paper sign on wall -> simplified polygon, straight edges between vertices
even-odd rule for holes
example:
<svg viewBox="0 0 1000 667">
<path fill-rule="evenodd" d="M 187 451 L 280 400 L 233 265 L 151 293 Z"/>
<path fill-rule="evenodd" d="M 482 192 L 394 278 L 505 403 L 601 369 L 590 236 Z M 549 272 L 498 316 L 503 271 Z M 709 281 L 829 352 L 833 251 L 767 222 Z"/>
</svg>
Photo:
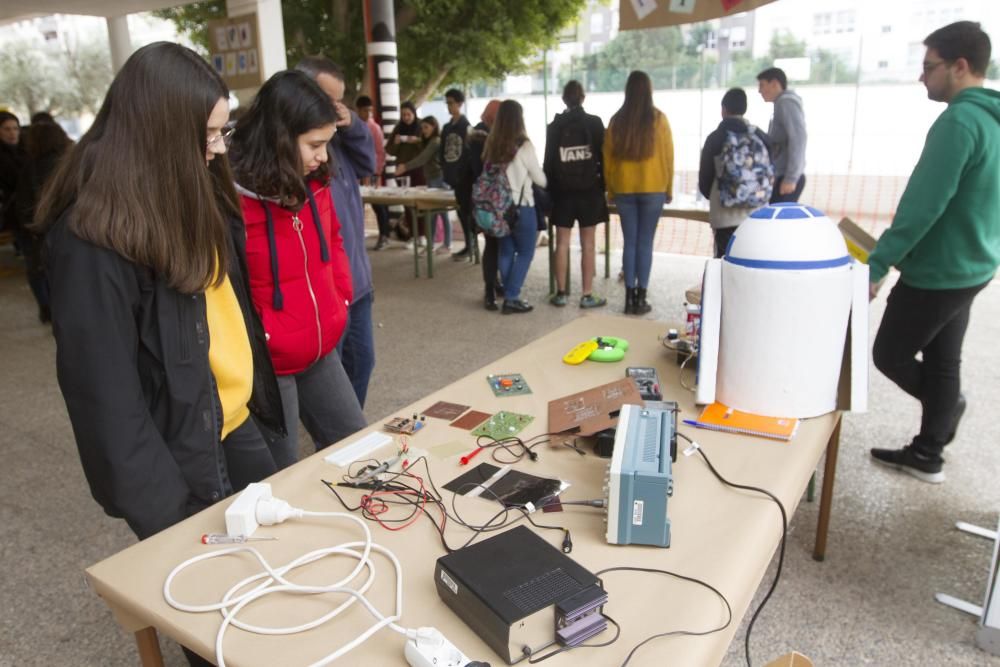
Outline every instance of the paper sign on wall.
<svg viewBox="0 0 1000 667">
<path fill-rule="evenodd" d="M 694 12 L 696 0 L 671 0 L 670 5 L 670 12 L 690 14 Z"/>
<path fill-rule="evenodd" d="M 658 5 L 656 0 L 631 0 L 634 9 L 637 17 L 640 21 L 647 17 L 648 15 L 656 10 Z"/>
</svg>

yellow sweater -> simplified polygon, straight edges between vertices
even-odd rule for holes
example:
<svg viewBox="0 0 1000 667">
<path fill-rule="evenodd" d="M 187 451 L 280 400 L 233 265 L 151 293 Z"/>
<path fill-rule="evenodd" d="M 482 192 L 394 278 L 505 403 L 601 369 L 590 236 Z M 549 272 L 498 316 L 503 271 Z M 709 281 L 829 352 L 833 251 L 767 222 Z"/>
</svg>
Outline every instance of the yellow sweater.
<svg viewBox="0 0 1000 667">
<path fill-rule="evenodd" d="M 209 286 L 205 292 L 207 321 L 209 333 L 209 364 L 216 383 L 223 414 L 222 436 L 223 440 L 249 417 L 248 402 L 251 396 L 253 380 L 253 359 L 246 325 L 240 306 L 229 279 L 226 275 L 221 286 Z"/>
<path fill-rule="evenodd" d="M 658 113 L 654 129 L 654 148 L 651 156 L 643 161 L 621 160 L 612 156 L 612 145 L 613 127 L 609 127 L 604 136 L 603 157 L 607 189 L 609 197 L 619 194 L 650 193 L 665 193 L 672 198 L 672 187 L 674 164 L 672 137 L 670 127 L 665 114 Z"/>
</svg>

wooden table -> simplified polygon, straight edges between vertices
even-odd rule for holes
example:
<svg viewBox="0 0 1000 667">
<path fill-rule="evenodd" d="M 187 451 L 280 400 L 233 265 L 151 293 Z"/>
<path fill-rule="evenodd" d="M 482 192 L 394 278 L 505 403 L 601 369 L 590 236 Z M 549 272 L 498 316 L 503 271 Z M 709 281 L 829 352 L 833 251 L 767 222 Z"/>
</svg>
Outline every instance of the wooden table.
<svg viewBox="0 0 1000 667">
<path fill-rule="evenodd" d="M 726 488 L 713 477 L 699 456 L 679 456 L 674 468 L 674 491 L 668 507 L 672 528 L 671 548 L 607 545 L 600 510 L 574 506 L 559 514 L 536 514 L 536 521 L 571 528 L 575 560 L 592 571 L 613 566 L 655 567 L 706 580 L 722 592 L 732 605 L 734 620 L 725 630 L 707 636 L 659 638 L 636 652 L 631 665 L 716 665 L 721 662 L 781 537 L 781 520 L 774 503 L 756 494 Z M 505 410 L 536 415 L 524 437 L 545 433 L 547 401 L 623 377 L 626 365 L 657 367 L 665 399 L 678 401 L 685 419 L 698 414 L 691 393 L 679 387 L 679 368 L 657 338 L 668 326 L 657 322 L 601 315 L 579 319 L 397 412 L 399 416 L 422 412 L 439 399 L 486 411 Z M 166 576 L 180 562 L 213 548 L 198 543 L 202 533 L 223 531 L 226 500 L 87 569 L 92 588 L 106 601 L 123 627 L 135 633 L 144 665 L 160 665 L 157 630 L 206 656 L 214 656 L 214 641 L 221 617 L 217 614 L 188 614 L 166 605 L 161 594 Z M 785 443 L 681 427 L 682 431 L 697 440 L 721 474 L 734 482 L 766 488 L 779 497 L 791 516 L 825 451 L 826 463 L 814 554 L 820 560 L 825 553 L 839 434 L 840 414 L 833 413 L 802 422 L 793 441 Z M 602 578 L 610 596 L 606 610 L 623 628 L 621 639 L 610 647 L 562 653 L 545 662 L 555 665 L 619 665 L 634 645 L 653 634 L 676 629 L 710 630 L 725 620 L 725 610 L 716 596 L 690 583 L 650 574 L 610 573 Z M 437 596 L 432 578 L 435 559 L 444 554 L 437 534 L 425 519 L 397 533 L 372 525 L 373 540 L 393 550 L 404 567 L 402 626 L 435 626 L 471 658 L 504 664 Z M 223 644 L 229 665 L 305 665 L 333 651 L 371 625 L 371 616 L 357 604 L 330 624 L 290 637 L 267 637 L 230 629 Z M 283 564 L 310 550 L 358 539 L 359 532 L 342 521 L 306 519 L 257 530 L 259 536 L 278 536 L 279 540 L 254 545 L 274 564 Z M 538 462 L 522 461 L 515 468 L 572 482 L 563 495 L 566 500 L 598 498 L 607 461 L 592 454 L 581 456 L 566 447 L 541 445 Z M 343 471 L 323 461 L 325 450 L 269 478 L 275 494 L 306 510 L 337 511 L 342 509 L 319 480 L 338 480 Z M 181 576 L 174 585 L 174 595 L 200 604 L 219 600 L 231 584 L 257 569 L 248 559 L 221 564 L 217 559 L 198 573 Z M 429 450 L 433 478 L 439 488 L 465 470 L 457 464 L 462 451 L 439 459 L 434 448 L 455 441 L 472 450 L 473 436 L 429 416 L 426 427 L 411 439 L 412 446 Z M 327 608 L 317 597 L 286 599 L 271 595 L 264 604 L 246 610 L 249 621 L 272 625 L 292 625 L 314 617 Z M 578 342 L 597 335 L 624 337 L 632 344 L 623 363 L 564 365 L 560 357 Z M 402 636 L 383 629 L 337 664 L 404 665 Z M 533 394 L 495 399 L 485 379 L 489 373 L 522 372 Z M 393 573 L 381 559 L 378 578 L 368 597 L 384 613 L 392 611 Z M 468 522 L 483 521 L 494 513 L 496 505 L 481 499 L 461 499 L 458 506 Z M 308 581 L 332 581 L 354 564 L 310 565 Z M 448 543 L 458 546 L 472 534 L 468 529 L 448 524 Z M 538 534 L 558 547 L 563 533 L 545 530 Z M 355 503 L 362 492 L 344 490 Z M 388 447 L 377 452 L 383 459 L 391 454 Z"/>
<path fill-rule="evenodd" d="M 458 207 L 453 190 L 419 187 L 372 187 L 366 186 L 361 188 L 363 202 L 367 204 L 380 205 L 401 205 L 410 213 L 414 245 L 414 268 L 416 277 L 420 276 L 419 247 L 418 241 L 421 216 L 424 224 L 424 231 L 428 244 L 426 256 L 428 278 L 433 278 L 433 258 L 434 218 L 437 213 L 447 214 Z"/>
</svg>

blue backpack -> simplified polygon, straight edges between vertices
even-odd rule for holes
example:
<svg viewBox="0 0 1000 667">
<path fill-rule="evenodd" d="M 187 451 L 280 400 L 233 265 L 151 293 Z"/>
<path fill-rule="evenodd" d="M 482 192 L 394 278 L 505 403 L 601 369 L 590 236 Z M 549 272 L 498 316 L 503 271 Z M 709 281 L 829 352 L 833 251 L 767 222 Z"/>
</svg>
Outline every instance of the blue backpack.
<svg viewBox="0 0 1000 667">
<path fill-rule="evenodd" d="M 509 235 L 518 218 L 518 209 L 513 199 L 511 186 L 506 173 L 507 164 L 486 162 L 482 173 L 475 181 L 472 192 L 472 199 L 475 222 L 488 236 L 501 237 Z"/>
<path fill-rule="evenodd" d="M 748 124 L 748 130 L 744 133 L 727 131 L 720 154 L 721 160 L 721 172 L 718 178 L 720 202 L 724 208 L 757 208 L 768 204 L 772 193 L 774 178 L 774 169 L 767 147 L 758 135 L 754 126 Z"/>
</svg>

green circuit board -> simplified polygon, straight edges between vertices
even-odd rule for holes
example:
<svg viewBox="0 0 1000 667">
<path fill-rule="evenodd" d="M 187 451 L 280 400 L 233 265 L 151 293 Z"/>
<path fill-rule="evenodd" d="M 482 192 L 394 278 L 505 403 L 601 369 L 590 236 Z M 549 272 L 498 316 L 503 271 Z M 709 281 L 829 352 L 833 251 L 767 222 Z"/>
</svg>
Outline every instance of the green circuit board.
<svg viewBox="0 0 1000 667">
<path fill-rule="evenodd" d="M 487 377 L 487 381 L 496 397 L 503 397 L 532 394 L 533 393 L 522 375 L 518 373 L 507 373 L 505 374 L 492 374 Z"/>
<path fill-rule="evenodd" d="M 504 411 L 499 411 L 470 432 L 475 436 L 487 436 L 497 440 L 514 436 L 526 428 L 534 419 L 532 415 L 521 414 Z"/>
</svg>

